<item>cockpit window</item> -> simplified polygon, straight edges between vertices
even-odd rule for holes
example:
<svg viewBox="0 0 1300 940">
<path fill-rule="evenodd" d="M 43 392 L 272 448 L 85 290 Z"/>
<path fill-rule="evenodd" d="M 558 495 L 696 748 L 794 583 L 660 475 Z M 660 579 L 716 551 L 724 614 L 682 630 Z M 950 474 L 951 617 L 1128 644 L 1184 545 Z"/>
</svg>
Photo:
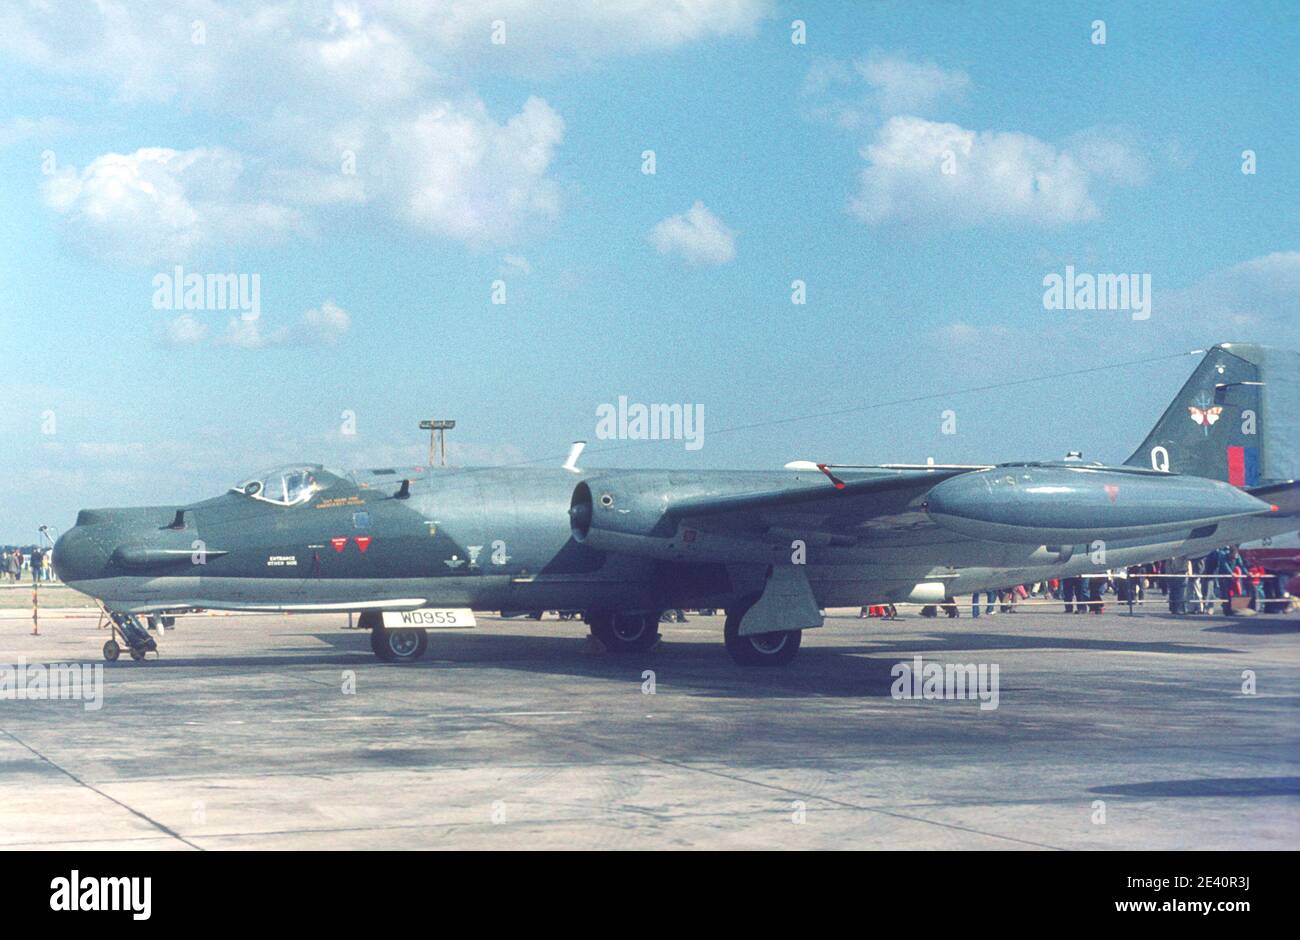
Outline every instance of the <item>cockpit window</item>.
<svg viewBox="0 0 1300 940">
<path fill-rule="evenodd" d="M 323 487 L 317 475 L 317 468 L 297 466 L 280 468 L 259 473 L 235 486 L 232 490 L 253 498 L 283 506 L 291 506 L 307 502 Z"/>
</svg>

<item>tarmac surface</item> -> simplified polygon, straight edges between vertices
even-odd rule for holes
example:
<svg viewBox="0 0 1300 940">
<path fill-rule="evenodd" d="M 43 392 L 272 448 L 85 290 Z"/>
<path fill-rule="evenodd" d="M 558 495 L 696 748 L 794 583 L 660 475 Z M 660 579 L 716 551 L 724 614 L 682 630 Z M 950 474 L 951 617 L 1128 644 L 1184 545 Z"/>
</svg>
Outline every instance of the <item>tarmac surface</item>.
<svg viewBox="0 0 1300 940">
<path fill-rule="evenodd" d="M 664 642 L 645 656 L 611 658 L 578 622 L 481 619 L 474 632 L 433 632 L 427 657 L 416 665 L 377 663 L 363 631 L 347 631 L 342 616 L 183 616 L 156 660 L 103 664 L 102 704 L 0 695 L 0 847 L 12 849 L 490 848 L 1295 849 L 1300 840 L 1300 617 L 1286 616 L 1172 618 L 1155 613 L 1065 616 L 1054 607 L 978 618 L 871 620 L 832 616 L 824 629 L 808 631 L 798 659 L 787 669 L 741 669 L 722 650 L 720 617 L 661 626 Z M 102 662 L 93 612 L 42 613 L 42 636 L 30 637 L 30 615 L 14 609 L 0 616 L 0 663 Z M 998 665 L 998 707 L 981 710 L 979 700 L 895 699 L 893 667 L 917 656 L 934 663 Z M 1242 691 L 1247 669 L 1254 674 L 1254 693 Z"/>
</svg>

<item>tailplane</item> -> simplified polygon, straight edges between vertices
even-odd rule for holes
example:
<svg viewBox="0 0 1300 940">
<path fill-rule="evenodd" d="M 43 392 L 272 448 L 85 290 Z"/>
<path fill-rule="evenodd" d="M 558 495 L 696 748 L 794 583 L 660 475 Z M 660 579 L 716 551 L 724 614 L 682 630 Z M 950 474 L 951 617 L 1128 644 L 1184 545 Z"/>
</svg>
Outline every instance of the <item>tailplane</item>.
<svg viewBox="0 0 1300 940">
<path fill-rule="evenodd" d="M 1125 463 L 1129 466 L 1155 469 L 1221 480 L 1243 487 L 1265 486 L 1300 479 L 1300 354 L 1251 344 L 1221 344 L 1211 348 L 1137 451 Z"/>
</svg>

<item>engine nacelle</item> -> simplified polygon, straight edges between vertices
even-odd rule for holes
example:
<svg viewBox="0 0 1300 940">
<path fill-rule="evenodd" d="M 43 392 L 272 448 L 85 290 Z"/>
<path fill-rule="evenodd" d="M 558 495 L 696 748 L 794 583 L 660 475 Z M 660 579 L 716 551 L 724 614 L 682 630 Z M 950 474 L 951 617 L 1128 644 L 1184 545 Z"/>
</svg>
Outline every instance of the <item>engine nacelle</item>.
<svg viewBox="0 0 1300 940">
<path fill-rule="evenodd" d="M 980 540 L 1033 545 L 1074 545 L 1099 540 L 1113 541 L 1184 532 L 1193 537 L 1208 537 L 1212 532 L 1196 533 L 1221 521 L 1270 512 L 1270 505 L 1227 483 L 1205 478 L 1080 466 L 1005 465 L 954 477 L 935 486 L 926 496 L 926 511 L 935 522 L 960 534 Z"/>
<path fill-rule="evenodd" d="M 637 481 L 640 486 L 613 479 L 596 478 L 578 483 L 574 490 L 569 511 L 572 534 L 575 541 L 598 550 L 667 557 L 678 541 L 676 524 L 666 517 L 667 503 L 664 494 L 671 492 L 666 479 L 658 485 Z"/>
<path fill-rule="evenodd" d="M 671 494 L 681 493 L 682 487 L 673 481 L 668 473 L 650 473 L 607 478 L 596 477 L 578 483 L 573 492 L 569 513 L 572 536 L 575 541 L 598 550 L 666 560 L 721 561 L 771 563 L 773 548 L 765 542 L 703 532 L 682 524 L 669 513 Z"/>
</svg>

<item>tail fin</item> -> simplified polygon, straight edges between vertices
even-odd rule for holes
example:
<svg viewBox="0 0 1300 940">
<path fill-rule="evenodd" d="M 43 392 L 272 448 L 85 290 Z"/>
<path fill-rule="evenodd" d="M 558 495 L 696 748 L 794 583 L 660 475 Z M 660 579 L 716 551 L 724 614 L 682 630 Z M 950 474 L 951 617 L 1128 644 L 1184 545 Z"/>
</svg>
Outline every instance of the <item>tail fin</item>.
<svg viewBox="0 0 1300 940">
<path fill-rule="evenodd" d="M 1125 463 L 1129 466 L 1151 468 L 1221 480 L 1240 486 L 1252 487 L 1300 479 L 1300 354 L 1257 345 L 1223 344 L 1212 347 L 1137 451 Z"/>
</svg>

